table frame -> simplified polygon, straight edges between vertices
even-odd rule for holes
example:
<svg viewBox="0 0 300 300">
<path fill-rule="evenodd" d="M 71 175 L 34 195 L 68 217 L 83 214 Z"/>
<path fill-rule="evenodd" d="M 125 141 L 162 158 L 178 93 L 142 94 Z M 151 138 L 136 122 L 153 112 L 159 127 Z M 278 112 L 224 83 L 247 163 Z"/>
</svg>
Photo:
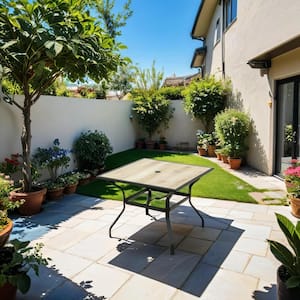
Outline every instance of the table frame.
<svg viewBox="0 0 300 300">
<path fill-rule="evenodd" d="M 149 209 L 157 211 L 164 212 L 165 214 L 167 228 L 169 241 L 170 254 L 174 256 L 175 249 L 174 245 L 172 228 L 170 218 L 170 212 L 178 206 L 184 202 L 188 200 L 191 206 L 196 213 L 201 219 L 201 226 L 204 227 L 204 219 L 192 203 L 191 200 L 191 193 L 193 185 L 205 174 L 211 171 L 213 169 L 207 169 L 207 171 L 194 178 L 178 188 L 177 190 L 172 190 L 162 187 L 161 188 L 157 187 L 150 186 L 146 184 L 135 183 L 117 179 L 105 178 L 105 173 L 97 177 L 100 179 L 111 182 L 115 186 L 121 190 L 123 199 L 123 206 L 121 211 L 109 228 L 109 237 L 113 239 L 112 233 L 112 229 L 117 222 L 125 211 L 126 205 L 131 205 L 145 208 L 145 213 L 156 221 L 156 218 L 149 213 Z M 155 191 L 165 193 L 166 195 L 164 200 L 166 204 L 164 208 L 150 206 L 152 200 L 152 191 Z M 126 198 L 125 192 L 122 186 L 118 185 L 116 182 L 124 183 L 142 187 L 141 190 Z M 145 204 L 141 203 L 133 202 L 134 199 L 147 192 L 147 199 Z M 183 198 L 171 205 L 170 202 L 171 197 L 175 195 Z M 180 192 L 181 188 L 188 186 L 188 192 Z"/>
</svg>

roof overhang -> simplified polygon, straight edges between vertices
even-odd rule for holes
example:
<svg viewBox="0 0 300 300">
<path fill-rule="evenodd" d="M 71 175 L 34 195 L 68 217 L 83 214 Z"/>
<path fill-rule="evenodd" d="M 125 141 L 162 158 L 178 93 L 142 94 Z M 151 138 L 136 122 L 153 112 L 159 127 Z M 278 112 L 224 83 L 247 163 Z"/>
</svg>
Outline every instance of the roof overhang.
<svg viewBox="0 0 300 300">
<path fill-rule="evenodd" d="M 201 4 L 198 10 L 194 23 L 191 34 L 192 39 L 202 39 L 206 38 L 213 15 L 216 7 L 219 1 L 220 0 L 202 0 Z"/>
<path fill-rule="evenodd" d="M 261 69 L 266 68 L 270 68 L 271 66 L 271 60 L 276 57 L 293 50 L 300 47 L 300 35 L 299 35 L 295 37 L 281 44 L 280 44 L 273 48 L 253 58 L 247 62 L 252 68 L 259 68 Z"/>
<path fill-rule="evenodd" d="M 191 64 L 191 68 L 197 68 L 202 67 L 203 63 L 206 53 L 206 47 L 202 47 L 195 49 L 193 57 Z"/>
</svg>

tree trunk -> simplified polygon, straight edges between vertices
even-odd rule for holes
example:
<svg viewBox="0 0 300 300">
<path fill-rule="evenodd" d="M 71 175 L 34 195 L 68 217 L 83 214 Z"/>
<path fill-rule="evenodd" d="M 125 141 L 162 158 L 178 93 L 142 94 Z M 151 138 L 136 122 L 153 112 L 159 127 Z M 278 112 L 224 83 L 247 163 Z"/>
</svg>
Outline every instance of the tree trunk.
<svg viewBox="0 0 300 300">
<path fill-rule="evenodd" d="M 23 162 L 22 172 L 23 178 L 23 191 L 26 192 L 30 192 L 32 188 L 31 164 L 30 156 L 31 154 L 31 137 L 32 139 L 31 132 L 31 100 L 29 95 L 27 95 L 24 100 L 23 117 L 23 125 L 21 139 L 22 148 Z"/>
</svg>

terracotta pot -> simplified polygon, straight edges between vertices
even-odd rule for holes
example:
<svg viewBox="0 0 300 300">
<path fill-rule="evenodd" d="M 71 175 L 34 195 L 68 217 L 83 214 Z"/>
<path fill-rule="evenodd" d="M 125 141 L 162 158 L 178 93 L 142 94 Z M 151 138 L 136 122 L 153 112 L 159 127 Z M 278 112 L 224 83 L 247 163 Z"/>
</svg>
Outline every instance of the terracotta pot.
<svg viewBox="0 0 300 300">
<path fill-rule="evenodd" d="M 166 150 L 166 144 L 160 143 L 159 145 L 159 149 L 162 150 Z"/>
<path fill-rule="evenodd" d="M 231 158 L 229 157 L 228 159 L 229 165 L 231 169 L 235 169 L 235 170 L 240 168 L 242 160 L 241 158 Z"/>
<path fill-rule="evenodd" d="M 0 232 L 0 248 L 4 246 L 8 240 L 11 232 L 13 228 L 13 221 L 9 219 L 8 222 L 7 226 L 1 231 Z"/>
<path fill-rule="evenodd" d="M 75 193 L 78 185 L 78 183 L 74 183 L 76 184 L 69 185 L 64 188 L 64 194 L 70 194 Z"/>
<path fill-rule="evenodd" d="M 31 192 L 25 193 L 16 191 L 12 191 L 10 194 L 10 198 L 12 201 L 16 201 L 25 200 L 25 201 L 18 209 L 18 210 L 21 215 L 31 215 L 36 214 L 40 212 L 42 203 L 44 199 L 44 196 L 48 190 L 45 188 L 39 190 Z"/>
<path fill-rule="evenodd" d="M 0 287 L 0 291 L 1 299 L 6 300 L 15 300 L 16 298 L 17 287 L 12 285 L 9 283 L 5 283 L 4 285 Z"/>
<path fill-rule="evenodd" d="M 294 197 L 290 194 L 289 198 L 290 202 L 291 210 L 292 215 L 298 218 L 300 218 L 300 199 Z"/>
<path fill-rule="evenodd" d="M 63 197 L 64 189 L 64 187 L 60 187 L 62 188 L 57 188 L 52 190 L 48 190 L 47 193 L 46 198 L 49 200 L 57 200 L 62 197 Z"/>
<path fill-rule="evenodd" d="M 228 156 L 226 155 L 221 155 L 223 163 L 229 163 L 228 158 Z"/>
<path fill-rule="evenodd" d="M 201 156 L 207 156 L 207 153 L 206 149 L 202 148 L 198 146 L 197 145 L 198 154 Z"/>
<path fill-rule="evenodd" d="M 82 185 L 86 185 L 87 184 L 91 181 L 91 177 L 86 177 L 88 178 L 83 178 L 79 180 L 78 185 L 78 186 Z"/>
<path fill-rule="evenodd" d="M 154 149 L 155 142 L 150 140 L 148 141 L 146 141 L 146 149 Z"/>
<path fill-rule="evenodd" d="M 215 152 L 216 146 L 214 145 L 208 145 L 208 147 L 207 152 L 209 157 L 216 157 L 216 153 Z"/>
<path fill-rule="evenodd" d="M 286 287 L 285 280 L 283 280 L 284 274 L 286 274 L 285 268 L 282 264 L 277 270 L 277 292 L 278 300 L 293 300 L 300 299 L 300 288 L 295 288 L 289 289 Z"/>
<path fill-rule="evenodd" d="M 221 153 L 216 152 L 218 153 L 216 153 L 217 159 L 221 161 L 222 160 L 222 156 Z"/>
</svg>

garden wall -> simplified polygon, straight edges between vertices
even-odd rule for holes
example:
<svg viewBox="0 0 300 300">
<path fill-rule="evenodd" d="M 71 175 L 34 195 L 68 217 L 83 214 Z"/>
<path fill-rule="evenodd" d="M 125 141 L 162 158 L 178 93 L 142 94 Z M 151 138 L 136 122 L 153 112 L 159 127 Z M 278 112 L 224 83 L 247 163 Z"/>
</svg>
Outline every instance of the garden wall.
<svg viewBox="0 0 300 300">
<path fill-rule="evenodd" d="M 137 137 L 147 137 L 136 125 L 134 119 L 131 118 L 131 101 L 126 101 L 110 100 L 110 101 L 47 96 L 43 96 L 32 108 L 32 153 L 38 147 L 49 147 L 55 138 L 59 138 L 63 148 L 71 149 L 74 141 L 82 131 L 93 130 L 97 129 L 104 132 L 110 140 L 113 147 L 114 152 L 119 152 L 128 149 L 133 148 Z M 22 125 L 22 118 L 21 111 L 16 107 L 0 101 L 0 161 L 7 157 L 12 153 L 21 152 L 20 140 Z M 186 148 L 195 149 L 196 141 L 195 131 L 202 126 L 199 121 L 193 121 L 185 114 L 181 100 L 174 100 L 171 105 L 175 108 L 174 117 L 170 122 L 169 128 L 159 133 L 166 137 L 169 145 L 175 148 Z M 22 97 L 16 97 L 16 100 L 21 101 Z"/>
</svg>

